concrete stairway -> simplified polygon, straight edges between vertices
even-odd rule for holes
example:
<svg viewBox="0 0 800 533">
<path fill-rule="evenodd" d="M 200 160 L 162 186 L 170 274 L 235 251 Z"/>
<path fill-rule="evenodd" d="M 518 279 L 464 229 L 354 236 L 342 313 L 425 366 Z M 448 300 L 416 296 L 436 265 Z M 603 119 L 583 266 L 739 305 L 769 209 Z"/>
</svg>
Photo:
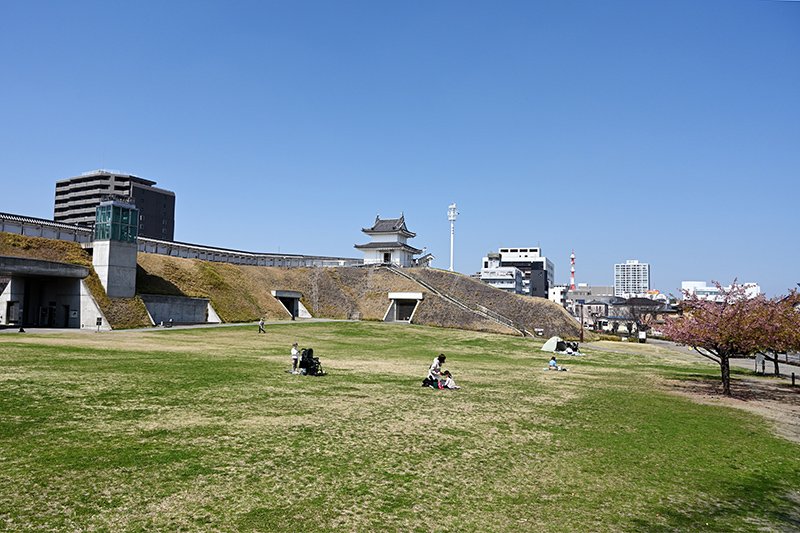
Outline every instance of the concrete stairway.
<svg viewBox="0 0 800 533">
<path fill-rule="evenodd" d="M 533 336 L 530 332 L 517 326 L 514 321 L 483 306 L 477 305 L 473 307 L 450 295 L 441 291 L 425 281 L 414 276 L 404 269 L 389 265 L 382 266 L 392 272 L 418 284 L 439 297 L 461 309 L 510 328 L 514 330 L 522 336 Z"/>
</svg>

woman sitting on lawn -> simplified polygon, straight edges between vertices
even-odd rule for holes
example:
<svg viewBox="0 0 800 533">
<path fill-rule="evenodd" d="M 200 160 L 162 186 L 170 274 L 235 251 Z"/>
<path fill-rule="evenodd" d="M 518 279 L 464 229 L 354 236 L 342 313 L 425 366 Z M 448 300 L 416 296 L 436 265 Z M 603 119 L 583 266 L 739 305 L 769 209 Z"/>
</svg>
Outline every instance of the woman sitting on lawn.
<svg viewBox="0 0 800 533">
<path fill-rule="evenodd" d="M 446 356 L 443 354 L 439 354 L 433 361 L 429 369 L 428 375 L 423 381 L 422 386 L 428 386 L 432 388 L 441 388 L 439 384 L 443 380 L 442 375 L 442 364 L 446 361 Z"/>
</svg>

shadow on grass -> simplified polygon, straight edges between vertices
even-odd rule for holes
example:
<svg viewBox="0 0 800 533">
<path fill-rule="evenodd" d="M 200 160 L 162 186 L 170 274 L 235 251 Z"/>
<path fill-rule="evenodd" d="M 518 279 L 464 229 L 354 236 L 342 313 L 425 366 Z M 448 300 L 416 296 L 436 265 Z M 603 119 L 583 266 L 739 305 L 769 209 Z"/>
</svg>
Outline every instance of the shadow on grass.
<svg viewBox="0 0 800 533">
<path fill-rule="evenodd" d="M 173 296 L 185 296 L 184 292 L 174 284 L 166 279 L 156 275 L 151 274 L 140 265 L 137 265 L 136 276 L 136 286 L 139 293 Z"/>
<path fill-rule="evenodd" d="M 731 523 L 739 521 L 751 524 L 753 530 L 767 530 L 790 531 L 800 531 L 800 513 L 798 509 L 797 494 L 786 493 L 786 486 L 763 476 L 754 476 L 739 483 L 729 485 L 724 492 L 711 501 L 701 505 L 696 505 L 689 509 L 679 509 L 662 506 L 653 508 L 648 518 L 638 517 L 632 519 L 633 530 L 654 532 L 695 531 L 707 530 L 714 531 L 727 531 Z"/>
</svg>

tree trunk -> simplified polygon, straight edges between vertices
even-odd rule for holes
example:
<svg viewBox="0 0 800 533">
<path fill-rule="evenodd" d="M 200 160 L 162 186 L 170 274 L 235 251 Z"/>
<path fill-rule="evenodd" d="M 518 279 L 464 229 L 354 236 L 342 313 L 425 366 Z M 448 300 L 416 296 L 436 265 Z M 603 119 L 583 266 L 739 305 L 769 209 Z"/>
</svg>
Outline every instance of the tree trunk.
<svg viewBox="0 0 800 533">
<path fill-rule="evenodd" d="M 720 356 L 720 361 L 721 373 L 723 388 L 723 395 L 731 396 L 730 383 L 730 367 L 729 360 L 728 356 Z"/>
<path fill-rule="evenodd" d="M 766 360 L 773 362 L 773 367 L 775 377 L 780 377 L 778 356 L 778 352 L 772 352 L 771 356 L 767 354 L 763 354 Z"/>
</svg>

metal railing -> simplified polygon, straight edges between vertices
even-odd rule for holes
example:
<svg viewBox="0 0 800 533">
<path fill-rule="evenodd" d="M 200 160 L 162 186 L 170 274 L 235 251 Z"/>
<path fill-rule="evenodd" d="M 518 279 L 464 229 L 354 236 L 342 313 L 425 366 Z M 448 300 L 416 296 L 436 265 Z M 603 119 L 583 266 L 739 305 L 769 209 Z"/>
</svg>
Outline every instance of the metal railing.
<svg viewBox="0 0 800 533">
<path fill-rule="evenodd" d="M 403 271 L 403 270 L 397 267 L 384 265 L 385 268 L 397 274 L 421 285 L 429 291 L 463 310 L 480 316 L 510 328 L 516 331 L 522 336 L 534 336 L 523 328 L 518 327 L 512 320 L 483 306 L 477 305 L 473 307 L 450 295 L 441 291 L 427 282 Z"/>
</svg>

